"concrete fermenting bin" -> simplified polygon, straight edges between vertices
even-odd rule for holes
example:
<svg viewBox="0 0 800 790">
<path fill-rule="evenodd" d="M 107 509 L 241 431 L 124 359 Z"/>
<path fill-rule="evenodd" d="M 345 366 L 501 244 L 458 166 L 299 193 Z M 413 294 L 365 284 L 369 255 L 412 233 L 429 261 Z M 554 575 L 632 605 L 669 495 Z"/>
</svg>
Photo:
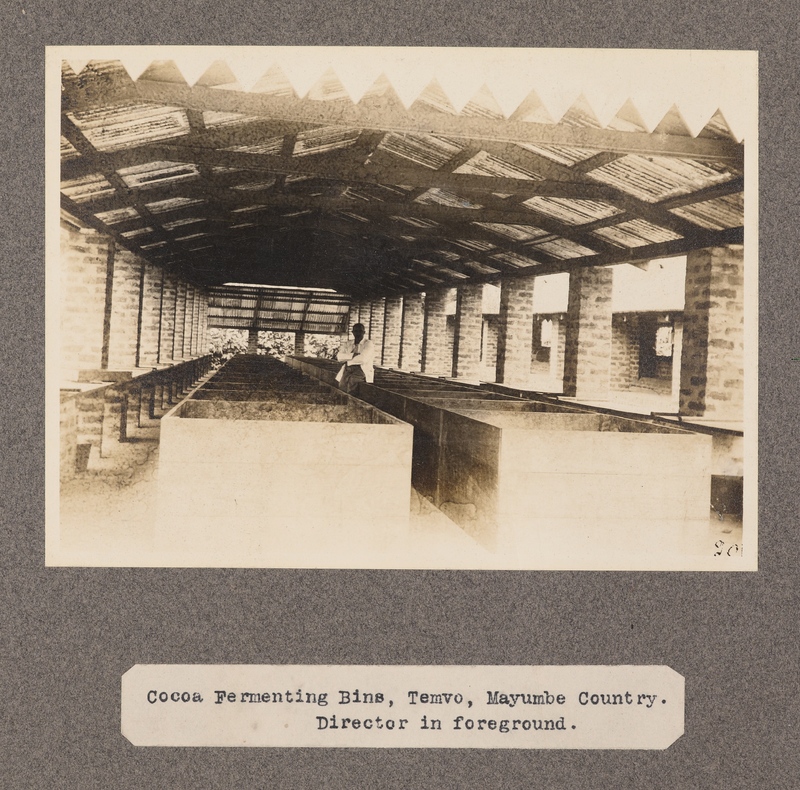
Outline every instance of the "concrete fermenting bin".
<svg viewBox="0 0 800 790">
<path fill-rule="evenodd" d="M 158 533 L 159 548 L 177 559 L 175 564 L 325 566 L 346 567 L 365 563 L 392 566 L 388 558 L 405 543 L 408 528 L 412 443 L 412 427 L 376 408 L 307 377 L 270 357 L 240 354 L 161 420 Z"/>
<path fill-rule="evenodd" d="M 509 397 L 455 382 L 380 371 L 373 385 L 361 384 L 360 397 L 414 426 L 413 486 L 484 547 L 505 558 L 505 567 L 543 566 L 612 568 L 655 567 L 704 551 L 709 517 L 712 438 L 650 421 L 577 409 L 570 405 Z M 323 379 L 331 374 L 331 363 L 296 359 L 292 364 Z"/>
</svg>

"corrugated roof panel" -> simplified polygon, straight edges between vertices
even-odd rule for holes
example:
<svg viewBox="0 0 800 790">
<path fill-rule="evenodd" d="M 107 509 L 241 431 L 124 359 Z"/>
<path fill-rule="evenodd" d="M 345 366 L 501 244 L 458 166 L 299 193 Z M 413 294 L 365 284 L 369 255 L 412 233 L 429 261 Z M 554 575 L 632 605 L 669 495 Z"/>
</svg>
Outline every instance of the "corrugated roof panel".
<svg viewBox="0 0 800 790">
<path fill-rule="evenodd" d="M 520 268 L 539 265 L 539 262 L 525 256 L 510 252 L 503 252 L 492 256 L 491 259 L 501 261 L 507 264 Z"/>
<path fill-rule="evenodd" d="M 148 203 L 145 204 L 147 209 L 152 213 L 157 214 L 204 203 L 204 199 L 196 198 L 177 197 Z"/>
<path fill-rule="evenodd" d="M 276 182 L 276 177 L 271 177 L 266 180 L 245 183 L 232 186 L 231 189 L 242 191 L 256 191 L 271 188 Z"/>
<path fill-rule="evenodd" d="M 254 85 L 250 91 L 254 93 L 264 93 L 286 98 L 293 97 L 296 95 L 294 89 L 282 70 L 278 65 L 272 65 Z"/>
<path fill-rule="evenodd" d="M 571 126 L 601 129 L 601 125 L 594 112 L 585 97 L 582 94 L 561 118 L 561 123 Z"/>
<path fill-rule="evenodd" d="M 231 210 L 231 213 L 248 213 L 266 209 L 268 207 L 264 204 L 254 204 L 234 209 Z"/>
<path fill-rule="evenodd" d="M 689 193 L 714 184 L 723 183 L 741 175 L 738 171 L 728 165 L 699 162 L 695 160 L 652 156 L 626 155 L 620 159 L 593 170 L 588 174 L 591 178 L 614 187 L 645 201 L 656 202 L 672 197 Z"/>
<path fill-rule="evenodd" d="M 453 270 L 444 266 L 439 266 L 437 271 L 441 274 L 457 279 L 469 279 L 469 275 L 465 274 L 462 272 Z"/>
<path fill-rule="evenodd" d="M 436 79 L 434 79 L 426 87 L 414 102 L 409 109 L 413 113 L 415 110 L 424 109 L 432 110 L 452 115 L 456 113 L 454 107 Z"/>
<path fill-rule="evenodd" d="M 284 136 L 270 137 L 258 144 L 242 145 L 236 145 L 221 149 L 226 151 L 270 155 L 275 155 L 280 154 L 283 144 Z"/>
<path fill-rule="evenodd" d="M 141 249 L 151 249 L 166 246 L 167 242 L 163 240 L 155 242 L 141 245 Z"/>
<path fill-rule="evenodd" d="M 461 247 L 470 251 L 477 251 L 484 252 L 495 248 L 495 245 L 487 241 L 471 239 L 455 239 L 454 243 Z"/>
<path fill-rule="evenodd" d="M 146 103 L 138 103 L 84 112 L 67 113 L 67 115 L 81 131 L 89 142 L 99 151 L 110 151 L 157 140 L 169 139 L 186 135 L 191 131 L 186 112 L 179 108 Z"/>
<path fill-rule="evenodd" d="M 62 161 L 68 161 L 79 157 L 80 155 L 79 151 L 75 148 L 69 140 L 63 136 L 60 137 L 60 153 Z"/>
<path fill-rule="evenodd" d="M 704 228 L 712 230 L 722 230 L 741 226 L 743 222 L 744 198 L 743 192 L 673 209 L 669 211 Z"/>
<path fill-rule="evenodd" d="M 339 214 L 343 216 L 357 221 L 361 223 L 369 223 L 370 221 L 369 219 L 358 214 L 354 212 L 346 211 L 340 211 Z"/>
<path fill-rule="evenodd" d="M 405 223 L 413 227 L 420 228 L 432 228 L 438 226 L 438 223 L 433 220 L 426 219 L 415 217 L 408 217 L 395 215 L 391 215 L 391 219 Z"/>
<path fill-rule="evenodd" d="M 531 152 L 536 153 L 561 164 L 568 165 L 572 165 L 576 163 L 590 158 L 596 154 L 596 151 L 589 150 L 564 146 L 539 145 L 532 143 L 524 143 L 516 143 L 521 147 Z"/>
<path fill-rule="evenodd" d="M 471 260 L 464 262 L 464 265 L 479 274 L 490 275 L 499 273 L 500 269 L 492 267 L 485 263 Z"/>
<path fill-rule="evenodd" d="M 494 232 L 506 238 L 509 238 L 515 241 L 527 241 L 548 235 L 548 233 L 540 228 L 528 225 L 495 223 L 474 223 L 477 225 Z"/>
<path fill-rule="evenodd" d="M 329 68 L 310 89 L 306 96 L 307 99 L 318 101 L 342 101 L 351 102 L 351 98 L 333 69 Z"/>
<path fill-rule="evenodd" d="M 474 203 L 453 193 L 435 187 L 429 189 L 424 193 L 415 198 L 414 202 L 426 205 L 437 204 L 456 208 L 477 209 L 482 207 L 478 204 Z"/>
<path fill-rule="evenodd" d="M 145 235 L 153 232 L 153 227 L 144 227 L 126 231 L 121 233 L 121 235 L 127 238 L 134 238 L 141 235 Z"/>
<path fill-rule="evenodd" d="M 531 180 L 543 180 L 543 176 L 524 168 L 510 164 L 484 151 L 481 151 L 469 160 L 452 172 L 459 173 Z"/>
<path fill-rule="evenodd" d="M 337 127 L 325 127 L 298 133 L 293 154 L 299 156 L 346 148 L 354 144 L 358 138 L 360 133 L 359 129 Z"/>
<path fill-rule="evenodd" d="M 672 241 L 682 238 L 679 234 L 641 219 L 622 222 L 617 225 L 596 229 L 593 234 L 618 246 L 633 248 L 650 244 Z"/>
<path fill-rule="evenodd" d="M 169 222 L 163 223 L 162 227 L 167 230 L 173 230 L 180 227 L 206 221 L 204 217 L 194 217 L 190 218 L 181 219 Z"/>
<path fill-rule="evenodd" d="M 717 110 L 702 131 L 698 135 L 698 137 L 708 137 L 716 139 L 736 140 L 726 120 L 720 110 Z"/>
<path fill-rule="evenodd" d="M 140 216 L 137 210 L 131 207 L 125 207 L 104 212 L 96 213 L 95 216 L 101 221 L 109 225 L 123 221 L 127 219 L 138 218 Z"/>
<path fill-rule="evenodd" d="M 215 128 L 229 126 L 236 126 L 252 122 L 259 119 L 254 116 L 250 116 L 240 113 L 236 113 L 209 111 L 203 111 L 203 119 L 204 123 L 207 128 Z"/>
<path fill-rule="evenodd" d="M 197 165 L 190 163 L 182 163 L 158 161 L 120 169 L 118 173 L 123 179 L 128 187 L 135 188 L 146 188 L 166 183 L 193 179 L 198 178 L 200 174 Z"/>
<path fill-rule="evenodd" d="M 486 85 L 483 85 L 464 107 L 461 113 L 463 116 L 480 117 L 499 120 L 505 117 L 503 112 L 499 104 Z"/>
<path fill-rule="evenodd" d="M 521 204 L 534 210 L 552 217 L 573 226 L 581 225 L 621 213 L 621 209 L 604 202 L 591 200 L 546 197 L 536 196 L 525 201 Z"/>
<path fill-rule="evenodd" d="M 378 148 L 432 169 L 438 169 L 463 149 L 456 141 L 440 136 L 391 133 L 384 137 Z"/>
<path fill-rule="evenodd" d="M 68 180 L 61 183 L 61 192 L 68 197 L 78 203 L 84 202 L 98 197 L 113 194 L 115 190 L 105 177 L 99 174 L 92 174 L 78 179 Z"/>
<path fill-rule="evenodd" d="M 565 259 L 579 258 L 597 254 L 595 251 L 570 240 L 562 238 L 556 238 L 536 244 L 536 248 L 544 251 L 556 258 Z"/>
</svg>

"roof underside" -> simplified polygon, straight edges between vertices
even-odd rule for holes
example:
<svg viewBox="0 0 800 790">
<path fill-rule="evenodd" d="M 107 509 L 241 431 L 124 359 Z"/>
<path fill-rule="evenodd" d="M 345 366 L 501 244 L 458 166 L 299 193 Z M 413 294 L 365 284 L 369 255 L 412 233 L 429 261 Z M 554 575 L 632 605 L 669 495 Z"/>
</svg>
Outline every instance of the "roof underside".
<svg viewBox="0 0 800 790">
<path fill-rule="evenodd" d="M 191 88 L 171 61 L 156 61 L 134 82 L 119 61 L 92 61 L 77 76 L 65 62 L 62 72 L 61 207 L 88 225 L 113 236 L 120 244 L 202 286 L 236 282 L 327 288 L 358 297 L 389 294 L 525 274 L 561 272 L 579 266 L 635 262 L 743 240 L 743 150 L 718 112 L 694 138 L 674 107 L 650 133 L 630 100 L 604 128 L 581 98 L 555 123 L 533 91 L 508 119 L 485 88 L 457 114 L 435 81 L 406 110 L 387 80 L 381 78 L 355 105 L 330 71 L 301 99 L 276 67 L 269 70 L 249 93 L 239 89 L 226 65 L 217 61 Z"/>
<path fill-rule="evenodd" d="M 268 331 L 290 331 L 326 334 L 347 332 L 349 308 L 349 298 L 335 293 L 285 288 L 262 288 L 242 286 L 212 287 L 209 292 L 208 315 L 208 325 L 215 328 L 259 330 Z"/>
</svg>

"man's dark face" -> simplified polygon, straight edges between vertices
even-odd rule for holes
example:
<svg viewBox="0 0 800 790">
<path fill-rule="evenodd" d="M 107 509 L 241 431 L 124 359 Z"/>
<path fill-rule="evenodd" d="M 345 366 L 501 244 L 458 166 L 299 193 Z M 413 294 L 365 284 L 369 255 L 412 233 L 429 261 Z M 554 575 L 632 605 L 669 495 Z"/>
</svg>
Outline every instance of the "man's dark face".
<svg viewBox="0 0 800 790">
<path fill-rule="evenodd" d="M 364 337 L 365 333 L 364 328 L 360 326 L 353 327 L 353 335 L 356 343 L 360 343 L 360 342 Z"/>
</svg>

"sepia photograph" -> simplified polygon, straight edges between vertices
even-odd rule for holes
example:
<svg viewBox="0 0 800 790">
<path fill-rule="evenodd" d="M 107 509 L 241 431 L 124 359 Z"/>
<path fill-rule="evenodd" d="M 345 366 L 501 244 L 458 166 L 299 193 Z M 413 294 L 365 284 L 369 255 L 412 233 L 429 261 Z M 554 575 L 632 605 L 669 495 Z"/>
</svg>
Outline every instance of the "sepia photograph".
<svg viewBox="0 0 800 790">
<path fill-rule="evenodd" d="M 47 48 L 46 101 L 47 495 L 46 562 L 52 566 L 739 571 L 757 570 L 757 423 L 758 109 L 756 53 L 740 51 L 315 47 L 76 47 Z"/>
</svg>

